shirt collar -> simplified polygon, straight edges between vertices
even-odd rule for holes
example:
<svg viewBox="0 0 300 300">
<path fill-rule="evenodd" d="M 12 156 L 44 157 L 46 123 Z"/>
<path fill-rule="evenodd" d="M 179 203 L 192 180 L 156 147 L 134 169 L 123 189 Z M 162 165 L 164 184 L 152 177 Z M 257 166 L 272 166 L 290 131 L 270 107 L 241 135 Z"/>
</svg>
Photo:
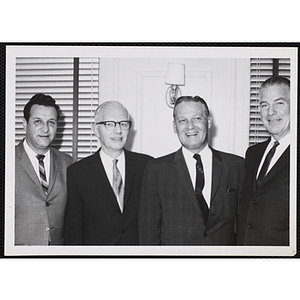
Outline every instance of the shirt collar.
<svg viewBox="0 0 300 300">
<path fill-rule="evenodd" d="M 285 147 L 287 147 L 290 143 L 290 133 L 288 133 L 288 134 L 283 137 L 283 138 L 278 141 L 280 145 L 280 146 Z M 270 144 L 273 145 L 276 140 L 275 140 L 273 136 L 271 136 L 271 139 Z"/>
<path fill-rule="evenodd" d="M 194 153 L 190 151 L 184 147 L 182 147 L 182 151 L 185 158 L 186 159 L 194 159 L 193 157 L 195 153 Z M 207 156 L 210 155 L 210 151 L 211 152 L 208 146 L 208 144 L 206 144 L 206 146 L 201 150 L 199 154 L 203 157 L 203 156 Z"/>
<path fill-rule="evenodd" d="M 102 159 L 103 160 L 112 162 L 113 160 L 113 158 L 108 155 L 101 149 L 100 150 L 100 156 Z M 119 162 L 121 162 L 125 160 L 125 158 L 124 149 L 121 153 L 116 159 L 118 159 Z"/>
</svg>

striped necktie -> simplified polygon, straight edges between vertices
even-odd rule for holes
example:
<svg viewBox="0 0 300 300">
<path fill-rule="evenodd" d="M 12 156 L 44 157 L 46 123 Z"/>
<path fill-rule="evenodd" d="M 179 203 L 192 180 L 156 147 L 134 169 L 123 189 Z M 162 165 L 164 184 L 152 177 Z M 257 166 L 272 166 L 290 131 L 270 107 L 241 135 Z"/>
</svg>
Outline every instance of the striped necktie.
<svg viewBox="0 0 300 300">
<path fill-rule="evenodd" d="M 38 158 L 39 164 L 39 169 L 40 179 L 43 190 L 46 195 L 48 194 L 48 185 L 46 177 L 44 162 L 45 155 L 36 155 L 37 160 Z"/>
<path fill-rule="evenodd" d="M 118 159 L 114 159 L 113 162 L 113 189 L 116 196 L 119 201 L 121 211 L 123 212 L 124 192 L 124 187 L 121 174 L 117 166 Z"/>
</svg>

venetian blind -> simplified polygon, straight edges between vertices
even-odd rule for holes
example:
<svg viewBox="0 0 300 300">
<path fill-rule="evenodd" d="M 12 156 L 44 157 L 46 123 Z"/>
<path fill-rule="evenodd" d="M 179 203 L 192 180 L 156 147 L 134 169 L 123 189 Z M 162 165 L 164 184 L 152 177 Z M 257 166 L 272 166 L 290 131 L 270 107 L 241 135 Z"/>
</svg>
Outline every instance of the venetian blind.
<svg viewBox="0 0 300 300">
<path fill-rule="evenodd" d="M 49 94 L 55 99 L 61 110 L 61 115 L 58 126 L 56 137 L 52 145 L 56 148 L 73 156 L 72 150 L 74 126 L 73 109 L 73 88 L 74 58 L 70 57 L 51 57 L 47 58 L 43 57 L 25 58 L 20 57 L 16 59 L 16 96 L 15 103 L 16 107 L 15 122 L 15 140 L 16 144 L 21 141 L 25 135 L 22 123 L 23 113 L 23 109 L 26 104 L 34 94 L 39 93 Z M 99 93 L 99 72 L 100 62 L 98 58 L 79 58 L 78 118 L 78 145 L 77 150 L 79 159 L 91 154 L 97 149 L 97 140 L 93 135 L 91 131 L 91 127 L 93 120 L 93 113 L 98 105 Z"/>
<path fill-rule="evenodd" d="M 290 58 L 281 58 L 277 59 L 269 58 L 252 58 L 250 67 L 251 71 L 251 80 L 250 103 L 250 119 L 249 142 L 249 146 L 265 140 L 269 137 L 269 133 L 267 131 L 264 127 L 262 122 L 259 116 L 259 89 L 262 83 L 268 78 L 274 75 L 277 75 L 285 77 L 289 79 L 290 77 Z"/>
</svg>

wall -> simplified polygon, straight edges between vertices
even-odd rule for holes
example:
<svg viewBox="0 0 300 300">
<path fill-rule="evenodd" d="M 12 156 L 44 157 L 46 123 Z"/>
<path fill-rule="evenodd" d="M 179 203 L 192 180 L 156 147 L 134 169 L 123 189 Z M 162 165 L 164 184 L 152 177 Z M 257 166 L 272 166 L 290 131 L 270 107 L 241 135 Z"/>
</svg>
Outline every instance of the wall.
<svg viewBox="0 0 300 300">
<path fill-rule="evenodd" d="M 117 100 L 123 103 L 128 109 L 134 122 L 130 140 L 128 145 L 132 150 L 151 154 L 156 157 L 175 151 L 181 146 L 173 130 L 172 121 L 172 109 L 167 106 L 165 99 L 166 90 L 168 86 L 164 84 L 168 62 L 175 62 L 184 63 L 186 67 L 186 84 L 181 89 L 183 95 L 199 95 L 206 100 L 212 112 L 213 120 L 213 127 L 211 131 L 210 144 L 217 149 L 234 153 L 243 156 L 248 145 L 249 119 L 250 75 L 249 59 L 240 58 L 236 59 L 231 58 L 223 59 L 185 58 L 181 59 L 159 58 L 102 58 L 100 62 L 100 103 L 109 100 Z"/>
</svg>

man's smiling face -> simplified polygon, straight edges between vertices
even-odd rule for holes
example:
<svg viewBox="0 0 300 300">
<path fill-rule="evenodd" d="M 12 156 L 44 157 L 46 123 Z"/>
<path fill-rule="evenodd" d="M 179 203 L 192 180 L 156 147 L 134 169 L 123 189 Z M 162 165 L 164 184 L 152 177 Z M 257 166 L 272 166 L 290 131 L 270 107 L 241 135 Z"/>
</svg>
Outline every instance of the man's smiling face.
<svg viewBox="0 0 300 300">
<path fill-rule="evenodd" d="M 289 87 L 283 84 L 276 84 L 274 85 L 268 86 L 261 89 L 260 100 L 260 113 L 261 119 L 265 127 L 276 140 L 279 140 L 285 136 L 289 132 L 290 128 L 290 91 Z"/>
<path fill-rule="evenodd" d="M 211 126 L 211 117 L 207 116 L 205 111 L 205 107 L 201 102 L 183 102 L 179 104 L 175 109 L 174 119 L 173 124 L 174 132 L 177 134 L 178 138 L 182 145 L 184 147 L 193 153 L 198 153 L 206 146 L 208 137 L 208 130 Z"/>
</svg>

